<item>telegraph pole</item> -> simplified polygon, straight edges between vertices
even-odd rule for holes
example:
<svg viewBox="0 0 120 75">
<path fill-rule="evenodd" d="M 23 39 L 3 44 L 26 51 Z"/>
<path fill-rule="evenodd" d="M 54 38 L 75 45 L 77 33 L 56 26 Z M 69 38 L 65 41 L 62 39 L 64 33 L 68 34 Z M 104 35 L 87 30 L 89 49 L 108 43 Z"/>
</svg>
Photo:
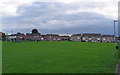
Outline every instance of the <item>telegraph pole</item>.
<svg viewBox="0 0 120 75">
<path fill-rule="evenodd" d="M 115 56 L 116 54 L 116 42 L 117 44 L 116 39 L 116 34 L 115 36 L 116 33 L 115 28 L 115 24 L 117 21 L 118 20 L 114 20 L 114 35 L 115 47 Z"/>
</svg>

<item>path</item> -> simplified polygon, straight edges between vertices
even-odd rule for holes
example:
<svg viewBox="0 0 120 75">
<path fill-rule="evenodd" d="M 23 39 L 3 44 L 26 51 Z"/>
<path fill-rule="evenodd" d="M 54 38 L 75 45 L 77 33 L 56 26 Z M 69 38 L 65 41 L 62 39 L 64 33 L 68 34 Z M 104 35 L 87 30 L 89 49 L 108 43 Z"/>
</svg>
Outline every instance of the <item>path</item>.
<svg viewBox="0 0 120 75">
<path fill-rule="evenodd" d="M 116 66 L 115 73 L 118 73 L 114 75 L 120 75 L 120 60 L 119 60 L 117 65 Z"/>
</svg>

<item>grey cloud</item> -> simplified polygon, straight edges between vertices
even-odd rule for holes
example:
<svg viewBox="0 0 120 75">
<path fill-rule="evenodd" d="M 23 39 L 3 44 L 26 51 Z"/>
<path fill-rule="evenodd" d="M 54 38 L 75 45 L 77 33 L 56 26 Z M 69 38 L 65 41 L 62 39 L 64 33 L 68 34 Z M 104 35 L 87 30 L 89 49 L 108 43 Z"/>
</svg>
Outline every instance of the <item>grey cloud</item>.
<svg viewBox="0 0 120 75">
<path fill-rule="evenodd" d="M 57 3 L 41 2 L 43 3 L 36 2 L 38 3 L 34 3 L 30 6 L 22 6 L 18 8 L 17 13 L 21 13 L 21 15 L 14 17 L 3 17 L 3 22 L 4 26 L 3 30 L 6 32 L 11 32 L 9 31 L 14 30 L 14 32 L 22 32 L 27 33 L 25 32 L 30 32 L 32 28 L 36 28 L 42 33 L 75 33 L 90 32 L 94 32 L 105 33 L 112 34 L 113 30 L 112 31 L 113 25 L 113 20 L 111 19 L 106 18 L 105 16 L 97 13 L 83 12 L 69 14 L 63 13 L 67 10 L 73 9 L 71 10 L 76 10 L 80 7 L 79 6 L 78 4 L 65 4 Z M 52 20 L 56 20 L 56 22 L 54 23 L 48 22 Z M 95 5 L 90 7 L 93 7 L 98 6 L 94 4 Z M 22 14 L 21 12 L 22 10 Z"/>
</svg>

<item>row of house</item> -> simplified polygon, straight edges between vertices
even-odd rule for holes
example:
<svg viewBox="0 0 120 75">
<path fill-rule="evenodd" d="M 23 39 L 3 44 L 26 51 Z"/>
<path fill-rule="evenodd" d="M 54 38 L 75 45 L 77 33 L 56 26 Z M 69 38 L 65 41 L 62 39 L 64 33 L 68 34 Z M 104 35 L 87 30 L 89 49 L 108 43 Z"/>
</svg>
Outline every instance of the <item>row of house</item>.
<svg viewBox="0 0 120 75">
<path fill-rule="evenodd" d="M 72 42 L 73 41 L 77 41 L 88 42 L 114 42 L 115 38 L 114 35 L 104 35 L 92 33 L 87 33 L 83 34 L 73 34 L 71 37 Z"/>
<path fill-rule="evenodd" d="M 32 33 L 34 34 L 30 33 L 25 34 L 27 35 L 23 34 L 17 34 L 7 35 L 8 40 L 15 41 L 25 40 L 38 41 L 57 41 L 66 40 L 70 40 L 70 37 L 68 36 L 61 36 L 57 34 L 50 34 L 42 35 L 39 33 Z"/>
<path fill-rule="evenodd" d="M 115 39 L 118 40 L 120 40 L 120 37 L 117 37 L 115 38 L 114 35 L 102 35 L 99 33 L 100 34 L 96 33 L 90 33 L 76 34 L 68 34 L 70 35 L 66 34 L 67 35 L 63 34 L 65 35 L 61 34 L 46 34 L 44 35 L 39 33 L 37 29 L 33 29 L 32 32 L 33 33 L 28 33 L 26 34 L 18 32 L 17 34 L 13 34 L 9 35 L 6 34 L 6 38 L 5 39 L 12 41 L 23 41 L 27 40 L 31 41 L 29 40 L 34 41 L 62 41 L 60 40 L 72 41 L 87 42 L 115 42 Z M 2 38 L 2 34 L 4 33 L 0 32 L 0 38 L 1 36 L 0 41 Z"/>
<path fill-rule="evenodd" d="M 7 35 L 8 40 L 14 41 L 18 41 L 23 40 L 21 41 L 26 40 L 41 41 L 62 41 L 60 40 L 72 41 L 87 42 L 114 42 L 114 38 L 115 40 L 114 35 L 104 35 L 92 33 L 77 34 L 74 34 L 70 36 L 67 35 L 65 36 L 57 34 L 49 34 L 43 35 L 39 33 L 29 33 L 25 34 L 17 33 L 18 34 Z M 119 40 L 118 36 L 116 39 Z"/>
</svg>

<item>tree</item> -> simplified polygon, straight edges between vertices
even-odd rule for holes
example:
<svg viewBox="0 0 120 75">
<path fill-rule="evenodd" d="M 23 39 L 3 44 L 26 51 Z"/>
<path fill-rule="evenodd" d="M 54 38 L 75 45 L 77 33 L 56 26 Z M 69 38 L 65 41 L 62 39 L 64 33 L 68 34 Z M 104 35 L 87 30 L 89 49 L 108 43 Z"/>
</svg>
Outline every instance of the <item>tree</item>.
<svg viewBox="0 0 120 75">
<path fill-rule="evenodd" d="M 2 33 L 2 40 L 6 41 L 4 40 L 6 40 L 6 36 L 5 33 Z"/>
<path fill-rule="evenodd" d="M 17 35 L 20 35 L 22 33 L 18 32 Z"/>
<path fill-rule="evenodd" d="M 39 33 L 37 29 L 33 29 L 32 32 L 32 34 Z"/>
</svg>

